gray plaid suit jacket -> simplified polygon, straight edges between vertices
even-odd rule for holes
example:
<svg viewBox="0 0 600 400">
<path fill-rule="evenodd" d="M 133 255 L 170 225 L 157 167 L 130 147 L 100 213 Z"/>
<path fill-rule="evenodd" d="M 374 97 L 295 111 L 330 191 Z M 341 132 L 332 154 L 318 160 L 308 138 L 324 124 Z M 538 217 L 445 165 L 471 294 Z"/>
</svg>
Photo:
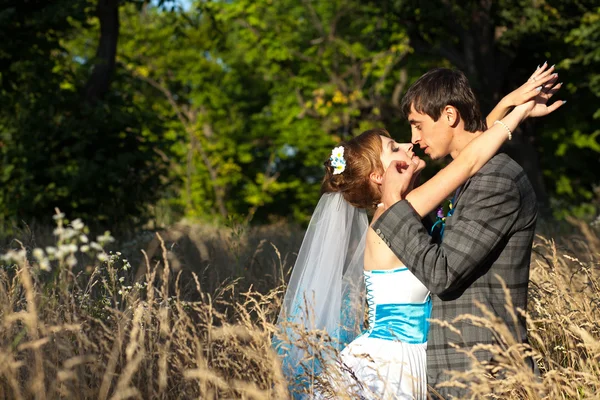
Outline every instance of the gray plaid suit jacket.
<svg viewBox="0 0 600 400">
<path fill-rule="evenodd" d="M 433 294 L 433 306 L 431 318 L 450 322 L 460 314 L 482 315 L 473 300 L 481 302 L 498 317 L 506 322 L 517 339 L 527 342 L 525 319 L 520 318 L 515 326 L 505 307 L 505 297 L 500 283 L 495 277 L 496 273 L 507 283 L 514 306 L 526 309 L 530 258 L 537 216 L 537 201 L 532 187 L 522 168 L 506 154 L 497 154 L 475 175 L 464 186 L 456 201 L 454 214 L 447 219 L 442 243 L 433 243 L 419 216 L 407 201 L 399 201 L 388 210 L 372 225 L 376 232 L 411 271 Z M 465 322 L 455 324 L 462 332 L 462 338 L 445 328 L 432 323 L 429 331 L 427 355 L 428 383 L 431 387 L 448 378 L 443 370 L 456 370 L 463 371 L 469 369 L 470 361 L 451 347 L 450 342 L 468 348 L 476 344 L 491 344 L 496 341 L 489 331 Z M 459 390 L 437 389 L 441 395 L 462 397 L 466 395 Z M 491 353 L 480 351 L 475 354 L 482 360 L 490 360 Z"/>
</svg>

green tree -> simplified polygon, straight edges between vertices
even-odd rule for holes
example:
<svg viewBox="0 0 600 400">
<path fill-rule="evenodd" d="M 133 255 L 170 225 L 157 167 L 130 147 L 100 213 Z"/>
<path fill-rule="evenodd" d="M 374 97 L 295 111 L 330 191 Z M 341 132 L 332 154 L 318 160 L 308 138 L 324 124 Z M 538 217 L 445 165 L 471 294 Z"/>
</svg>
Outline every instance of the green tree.
<svg viewBox="0 0 600 400">
<path fill-rule="evenodd" d="M 571 77 L 578 77 L 568 87 L 572 99 L 573 108 L 563 120 L 553 119 L 554 126 L 549 124 L 549 131 L 561 139 L 547 153 L 547 163 L 557 163 L 556 167 L 547 171 L 548 180 L 554 182 L 557 195 L 556 203 L 558 209 L 567 212 L 572 204 L 584 203 L 574 212 L 579 216 L 596 216 L 600 210 L 600 196 L 598 192 L 600 185 L 597 173 L 599 169 L 600 138 L 600 109 L 599 105 L 600 93 L 600 50 L 598 44 L 600 40 L 600 7 L 587 10 L 580 19 L 580 23 L 564 36 L 564 43 L 567 50 L 567 57 L 561 61 L 560 67 L 566 69 Z"/>
<path fill-rule="evenodd" d="M 217 32 L 226 32 L 222 41 L 227 54 L 223 59 L 225 64 L 251 70 L 257 78 L 269 83 L 269 102 L 253 117 L 262 133 L 269 139 L 264 144 L 276 150 L 273 165 L 278 174 L 278 182 L 288 189 L 278 194 L 268 211 L 303 218 L 316 201 L 320 180 L 323 174 L 322 164 L 335 144 L 364 130 L 376 126 L 394 126 L 398 119 L 399 97 L 408 79 L 399 65 L 409 52 L 408 38 L 400 24 L 384 18 L 378 7 L 366 5 L 359 1 L 312 2 L 308 1 L 242 1 L 227 3 L 198 3 L 215 17 Z M 246 192 L 257 193 L 257 188 L 247 187 Z"/>
<path fill-rule="evenodd" d="M 0 36 L 4 42 L 12 44 L 2 55 L 3 68 L 0 98 L 0 134 L 2 165 L 0 203 L 0 220 L 47 220 L 56 206 L 73 217 L 82 217 L 103 227 L 125 229 L 145 220 L 149 205 L 157 201 L 165 181 L 165 165 L 155 151 L 166 146 L 163 139 L 151 141 L 148 134 L 152 131 L 154 118 L 152 114 L 136 107 L 132 100 L 136 81 L 112 66 L 111 53 L 116 51 L 114 33 L 110 38 L 111 47 L 106 51 L 95 49 L 106 45 L 106 39 L 92 38 L 91 55 L 73 53 L 68 49 L 70 40 L 83 30 L 95 27 L 104 31 L 103 20 L 95 15 L 96 5 L 115 6 L 110 2 L 71 1 L 22 3 L 9 2 L 0 16 L 3 20 Z M 109 67 L 101 74 L 96 73 L 105 65 Z"/>
</svg>

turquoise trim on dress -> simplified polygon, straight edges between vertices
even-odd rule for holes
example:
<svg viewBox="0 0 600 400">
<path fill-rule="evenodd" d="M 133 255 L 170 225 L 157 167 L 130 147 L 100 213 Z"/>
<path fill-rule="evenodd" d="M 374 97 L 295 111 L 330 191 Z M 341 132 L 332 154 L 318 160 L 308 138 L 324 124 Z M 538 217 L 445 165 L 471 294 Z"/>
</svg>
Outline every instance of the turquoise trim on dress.
<svg viewBox="0 0 600 400">
<path fill-rule="evenodd" d="M 374 298 L 372 292 L 372 283 L 369 275 L 365 275 L 366 300 L 368 307 L 368 316 L 369 330 L 374 326 L 375 307 L 374 302 Z"/>
<path fill-rule="evenodd" d="M 408 268 L 404 266 L 405 267 L 400 267 L 395 269 L 383 270 L 365 270 L 365 273 L 372 274 L 384 274 L 398 272 L 406 270 L 408 270 Z"/>
</svg>

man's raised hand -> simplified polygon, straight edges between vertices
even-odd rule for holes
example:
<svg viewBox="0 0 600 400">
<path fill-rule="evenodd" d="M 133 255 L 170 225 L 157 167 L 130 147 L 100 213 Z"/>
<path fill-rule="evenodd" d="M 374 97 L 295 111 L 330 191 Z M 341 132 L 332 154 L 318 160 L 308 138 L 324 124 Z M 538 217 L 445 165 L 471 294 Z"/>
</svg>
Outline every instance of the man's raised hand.
<svg viewBox="0 0 600 400">
<path fill-rule="evenodd" d="M 409 190 L 413 176 L 417 168 L 416 164 L 396 160 L 391 162 L 383 176 L 382 191 L 382 200 L 385 210 L 397 202 L 403 199 L 407 191 Z"/>
</svg>

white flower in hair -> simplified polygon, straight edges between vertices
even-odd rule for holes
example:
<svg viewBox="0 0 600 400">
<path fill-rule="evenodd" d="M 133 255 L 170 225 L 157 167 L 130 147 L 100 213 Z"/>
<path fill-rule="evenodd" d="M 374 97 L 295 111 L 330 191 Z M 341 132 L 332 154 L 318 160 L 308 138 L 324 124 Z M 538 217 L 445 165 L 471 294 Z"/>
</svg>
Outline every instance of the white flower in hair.
<svg viewBox="0 0 600 400">
<path fill-rule="evenodd" d="M 336 175 L 341 173 L 345 170 L 346 162 L 343 156 L 344 154 L 344 146 L 338 146 L 333 149 L 330 157 L 331 165 L 334 169 L 333 174 Z"/>
<path fill-rule="evenodd" d="M 344 151 L 344 147 L 342 146 L 338 146 L 332 150 L 332 157 L 343 159 Z"/>
</svg>

